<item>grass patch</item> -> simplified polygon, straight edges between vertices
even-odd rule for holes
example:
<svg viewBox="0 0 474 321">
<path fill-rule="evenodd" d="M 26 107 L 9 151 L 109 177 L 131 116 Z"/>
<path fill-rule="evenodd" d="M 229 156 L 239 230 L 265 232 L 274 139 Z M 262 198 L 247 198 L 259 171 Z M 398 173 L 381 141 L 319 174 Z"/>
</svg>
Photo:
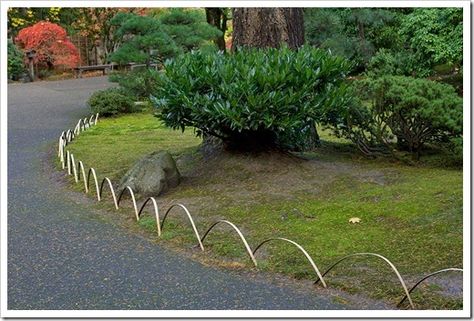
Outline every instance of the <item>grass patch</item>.
<svg viewBox="0 0 474 321">
<path fill-rule="evenodd" d="M 109 176 L 116 184 L 120 178 L 135 162 L 146 154 L 158 150 L 168 150 L 173 155 L 184 178 L 180 186 L 159 197 L 160 208 L 175 199 L 189 207 L 201 234 L 217 219 L 227 219 L 239 226 L 252 248 L 266 238 L 279 236 L 291 239 L 302 245 L 313 257 L 322 271 L 341 256 L 357 252 L 374 252 L 385 256 L 392 261 L 410 284 L 425 274 L 442 268 L 462 266 L 462 170 L 439 166 L 438 162 L 430 161 L 413 166 L 380 159 L 370 160 L 363 157 L 345 140 L 336 138 L 325 131 L 319 132 L 324 143 L 316 152 L 304 154 L 306 160 L 271 154 L 252 155 L 240 154 L 225 154 L 203 161 L 198 152 L 199 139 L 195 137 L 192 128 L 183 133 L 166 128 L 150 114 L 144 113 L 101 120 L 98 125 L 81 134 L 68 148 L 87 166 L 93 165 L 100 177 Z M 394 303 L 404 295 L 396 277 L 387 265 L 373 258 L 365 259 L 354 258 L 335 268 L 327 277 L 327 283 L 351 293 L 362 293 Z M 313 273 L 304 256 L 295 248 L 283 242 L 269 242 L 257 254 L 261 269 L 283 273 L 301 279 L 314 279 Z M 206 240 L 206 256 L 236 262 L 238 266 L 252 266 L 243 246 L 231 227 L 223 225 L 212 231 Z M 184 215 L 176 213 L 167 219 L 161 240 L 188 248 L 197 244 L 191 228 Z M 462 308 L 462 298 L 445 296 L 437 285 L 422 287 L 413 298 L 418 308 L 433 308 L 456 309 Z M 156 223 L 152 217 L 145 217 L 138 224 L 143 230 L 156 234 Z M 361 224 L 351 224 L 347 221 L 352 217 L 361 217 Z"/>
<path fill-rule="evenodd" d="M 145 155 L 158 150 L 168 150 L 176 160 L 183 156 L 194 152 L 201 141 L 193 134 L 192 130 L 187 130 L 183 133 L 169 129 L 149 113 L 140 113 L 111 118 L 100 118 L 97 126 L 92 127 L 82 134 L 70 145 L 69 150 L 75 155 L 76 159 L 82 160 L 86 165 L 94 167 L 99 174 L 115 180 L 125 174 L 132 164 Z"/>
</svg>

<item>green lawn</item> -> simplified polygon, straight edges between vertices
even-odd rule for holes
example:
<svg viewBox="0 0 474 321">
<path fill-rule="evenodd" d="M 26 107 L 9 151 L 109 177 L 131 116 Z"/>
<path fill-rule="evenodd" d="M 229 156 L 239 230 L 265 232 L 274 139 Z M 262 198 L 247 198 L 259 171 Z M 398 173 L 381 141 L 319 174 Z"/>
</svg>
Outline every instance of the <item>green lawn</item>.
<svg viewBox="0 0 474 321">
<path fill-rule="evenodd" d="M 144 155 L 157 150 L 168 150 L 174 155 L 184 179 L 181 185 L 158 198 L 162 207 L 174 199 L 188 206 L 202 234 L 210 224 L 218 219 L 227 219 L 239 226 L 253 248 L 265 238 L 280 236 L 291 239 L 299 243 L 310 253 L 321 270 L 342 256 L 357 252 L 374 252 L 385 256 L 391 260 L 410 284 L 427 273 L 449 267 L 462 267 L 462 170 L 430 165 L 410 166 L 386 160 L 368 160 L 359 155 L 343 140 L 332 137 L 328 132 L 322 131 L 323 147 L 315 152 L 303 155 L 309 160 L 266 154 L 256 156 L 231 154 L 205 159 L 197 152 L 200 139 L 195 138 L 192 128 L 183 133 L 167 129 L 152 115 L 144 113 L 100 120 L 98 125 L 81 134 L 68 148 L 74 153 L 75 158 L 96 169 L 100 177 L 106 176 L 116 183 L 131 165 Z M 376 260 L 355 258 L 334 269 L 326 278 L 327 283 L 350 292 L 357 292 L 395 304 L 403 294 L 396 277 L 387 266 Z M 261 262 L 260 269 L 284 273 L 297 278 L 314 279 L 314 275 L 302 254 L 288 244 L 274 242 L 268 244 L 256 258 Z M 206 240 L 207 253 L 201 257 L 233 267 L 251 267 L 242 245 L 228 228 L 222 226 Z M 415 291 L 414 298 L 418 308 L 462 308 L 462 301 L 459 297 L 443 296 L 443 290 L 434 282 Z M 162 241 L 174 247 L 189 248 L 195 241 L 187 223 L 177 212 L 167 224 Z M 147 216 L 138 225 L 151 232 L 155 232 L 155 222 Z M 351 224 L 347 221 L 352 217 L 360 217 L 361 224 Z"/>
</svg>

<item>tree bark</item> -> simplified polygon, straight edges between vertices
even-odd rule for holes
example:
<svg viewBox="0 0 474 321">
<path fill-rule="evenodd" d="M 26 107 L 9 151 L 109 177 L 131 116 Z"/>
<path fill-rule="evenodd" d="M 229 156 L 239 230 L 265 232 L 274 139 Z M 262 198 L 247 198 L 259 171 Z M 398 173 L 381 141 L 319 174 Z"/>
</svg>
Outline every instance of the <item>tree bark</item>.
<svg viewBox="0 0 474 321">
<path fill-rule="evenodd" d="M 233 28 L 232 51 L 239 47 L 278 48 L 284 44 L 292 49 L 296 49 L 304 44 L 304 31 L 303 8 L 233 8 Z M 314 149 L 320 145 L 320 139 L 314 122 L 309 122 L 310 130 L 308 141 L 308 149 Z"/>
<path fill-rule="evenodd" d="M 232 51 L 241 46 L 256 47 L 270 47 L 277 48 L 284 44 L 293 49 L 300 47 L 304 42 L 304 33 L 303 12 L 303 8 L 233 8 L 233 29 Z"/>
<path fill-rule="evenodd" d="M 225 33 L 227 29 L 227 23 L 228 18 L 227 16 L 227 12 L 225 12 L 229 9 L 221 8 L 205 8 L 206 15 L 206 19 L 209 24 L 221 30 L 222 35 L 215 40 L 215 42 L 219 49 L 225 52 L 226 48 L 225 43 Z"/>
</svg>

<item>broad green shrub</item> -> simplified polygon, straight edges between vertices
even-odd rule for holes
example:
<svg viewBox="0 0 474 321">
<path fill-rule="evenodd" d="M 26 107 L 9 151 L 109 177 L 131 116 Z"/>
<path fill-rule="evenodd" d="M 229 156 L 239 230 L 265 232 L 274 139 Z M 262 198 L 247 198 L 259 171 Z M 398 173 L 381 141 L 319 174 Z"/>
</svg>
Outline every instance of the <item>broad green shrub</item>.
<svg viewBox="0 0 474 321">
<path fill-rule="evenodd" d="M 87 103 L 90 107 L 93 113 L 98 113 L 102 116 L 113 116 L 122 113 L 130 113 L 136 111 L 136 109 L 133 98 L 123 93 L 120 89 L 114 88 L 109 88 L 109 89 L 98 91 L 93 94 L 89 99 Z"/>
<path fill-rule="evenodd" d="M 22 51 L 16 47 L 16 46 L 10 39 L 8 42 L 8 60 L 7 67 L 8 79 L 14 80 L 18 80 L 19 78 L 25 70 L 23 59 L 24 55 Z"/>
<path fill-rule="evenodd" d="M 405 149 L 412 153 L 414 158 L 418 159 L 420 151 L 427 142 L 442 145 L 462 135 L 462 100 L 456 93 L 452 86 L 428 80 L 401 76 L 388 76 L 375 79 L 367 79 L 358 83 L 359 89 L 353 92 L 365 93 L 360 99 L 354 98 L 351 105 L 346 106 L 345 116 L 346 120 L 344 125 L 337 127 L 345 136 L 353 141 L 363 150 L 369 151 L 377 145 L 384 146 L 390 151 L 394 148 Z M 367 97 L 371 103 L 364 105 L 361 101 Z M 459 141 L 457 140 L 455 146 L 459 146 Z"/>
<path fill-rule="evenodd" d="M 325 122 L 334 119 L 330 114 L 337 109 L 345 95 L 341 85 L 350 67 L 348 61 L 343 58 L 334 56 L 325 51 L 309 47 L 302 47 L 297 52 L 287 48 L 275 49 L 244 49 L 231 54 L 194 52 L 180 56 L 165 63 L 165 71 L 160 88 L 156 91 L 154 102 L 159 109 L 158 116 L 170 127 L 184 130 L 186 126 L 196 127 L 198 135 L 209 135 L 221 138 L 228 147 L 258 149 L 273 146 L 288 148 L 288 137 L 294 136 L 315 122 Z"/>
</svg>

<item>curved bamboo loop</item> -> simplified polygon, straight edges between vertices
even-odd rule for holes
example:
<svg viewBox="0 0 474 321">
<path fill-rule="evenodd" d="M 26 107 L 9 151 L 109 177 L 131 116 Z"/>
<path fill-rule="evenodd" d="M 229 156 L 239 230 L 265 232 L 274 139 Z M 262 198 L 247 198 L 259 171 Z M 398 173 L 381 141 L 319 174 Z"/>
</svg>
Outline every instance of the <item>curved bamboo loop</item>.
<svg viewBox="0 0 474 321">
<path fill-rule="evenodd" d="M 158 206 L 156 201 L 154 197 L 149 197 L 149 198 L 145 200 L 138 213 L 138 221 L 140 217 L 142 212 L 149 201 L 152 201 L 153 207 L 154 207 L 157 230 L 158 236 L 161 236 L 161 230 L 159 213 Z"/>
<path fill-rule="evenodd" d="M 128 190 L 130 195 L 132 199 L 133 204 L 135 212 L 136 220 L 138 221 L 139 219 L 137 205 L 133 190 L 128 186 L 126 186 L 121 192 L 118 199 L 117 206 L 120 205 L 120 202 L 125 191 Z"/>
<path fill-rule="evenodd" d="M 79 119 L 78 124 L 79 128 L 79 132 L 84 131 L 85 129 L 85 127 L 82 119 Z"/>
<path fill-rule="evenodd" d="M 71 167 L 70 160 L 71 162 L 70 156 L 70 152 L 68 151 L 66 151 L 66 157 L 67 169 L 68 175 L 69 175 L 73 174 L 71 172 Z"/>
<path fill-rule="evenodd" d="M 85 130 L 86 129 L 88 129 L 90 127 L 88 121 L 87 117 L 86 116 L 83 120 Z"/>
<path fill-rule="evenodd" d="M 411 294 L 414 289 L 420 284 L 427 279 L 435 275 L 446 272 L 451 271 L 458 271 L 463 272 L 463 269 L 457 268 L 448 268 L 440 270 L 429 274 L 420 279 L 414 286 L 412 286 L 408 292 L 409 293 Z M 405 300 L 407 299 L 407 295 L 405 295 L 402 299 L 397 305 L 397 307 L 400 307 Z"/>
<path fill-rule="evenodd" d="M 58 157 L 62 156 L 61 155 L 62 145 L 63 135 L 62 133 L 59 137 L 58 142 Z"/>
<path fill-rule="evenodd" d="M 94 115 L 91 115 L 89 119 L 88 120 L 88 121 L 91 127 L 94 123 L 93 124 Z"/>
<path fill-rule="evenodd" d="M 206 237 L 213 228 L 217 225 L 221 223 L 224 223 L 230 226 L 236 231 L 243 243 L 247 252 L 253 263 L 256 268 L 257 266 L 257 262 L 248 243 L 243 235 L 239 229 L 232 222 L 225 220 L 218 220 L 218 221 L 212 224 L 204 234 L 202 238 L 201 237 L 201 242 L 203 243 Z"/>
<path fill-rule="evenodd" d="M 262 242 L 252 251 L 254 255 L 257 251 L 262 245 L 271 241 L 278 240 L 284 241 L 292 244 L 298 248 L 304 255 L 307 259 L 311 265 L 318 277 L 318 281 L 320 279 L 324 288 L 325 288 L 327 287 L 326 283 L 323 278 L 324 273 L 322 276 L 317 266 L 314 262 L 312 258 L 302 246 L 295 242 L 285 238 L 278 237 L 274 238 L 271 238 L 267 239 Z"/>
<path fill-rule="evenodd" d="M 402 287 L 410 303 L 411 308 L 413 309 L 415 308 L 409 292 L 403 279 L 394 264 L 382 255 L 374 253 L 356 253 L 345 256 L 337 261 L 326 270 L 322 275 L 323 276 L 324 276 L 333 268 L 341 262 L 349 258 L 357 256 L 372 256 L 377 257 L 381 259 L 387 263 L 392 269 L 397 276 Z M 315 281 L 315 284 L 318 283 L 319 279 Z"/>
<path fill-rule="evenodd" d="M 104 183 L 107 181 L 108 185 L 112 195 L 114 203 L 115 208 L 118 210 L 118 204 L 115 193 L 112 183 L 109 178 L 105 177 L 102 181 L 100 187 L 100 194 L 103 199 L 103 195 L 102 197 Z"/>
<path fill-rule="evenodd" d="M 99 201 L 101 200 L 100 193 L 100 191 L 98 182 L 95 170 L 91 167 L 88 172 L 87 179 L 87 186 L 89 186 L 90 176 L 92 172 L 92 176 L 93 175 L 96 188 L 96 192 L 98 200 Z"/>
<path fill-rule="evenodd" d="M 73 137 L 72 138 L 73 133 L 69 128 L 66 133 L 67 141 L 68 143 L 71 142 Z"/>
<path fill-rule="evenodd" d="M 62 168 L 63 170 L 65 167 L 64 150 L 64 138 L 61 136 L 60 135 L 59 141 L 58 156 L 60 160 Z"/>
<path fill-rule="evenodd" d="M 85 169 L 82 161 L 78 161 L 78 165 L 81 171 L 83 179 L 85 190 L 86 193 L 88 193 L 88 189 L 87 178 L 85 173 Z M 80 177 L 79 175 L 79 179 L 80 181 Z"/>
<path fill-rule="evenodd" d="M 95 116 L 94 125 L 96 125 L 98 121 L 99 114 L 98 112 Z"/>
<path fill-rule="evenodd" d="M 194 222 L 191 215 L 188 210 L 185 206 L 179 203 L 177 203 L 172 205 L 171 205 L 165 213 L 165 214 L 161 222 L 161 229 L 165 228 L 164 227 L 164 223 L 168 214 L 174 207 L 178 207 L 182 208 L 185 212 L 192 226 L 194 232 L 198 241 L 200 247 L 202 251 L 204 251 L 204 247 L 202 243 L 201 238 L 198 232 Z"/>
<path fill-rule="evenodd" d="M 72 169 L 75 181 L 75 183 L 78 183 L 78 174 L 75 161 L 74 156 L 71 152 L 70 157 L 71 162 L 72 166 Z"/>
</svg>

